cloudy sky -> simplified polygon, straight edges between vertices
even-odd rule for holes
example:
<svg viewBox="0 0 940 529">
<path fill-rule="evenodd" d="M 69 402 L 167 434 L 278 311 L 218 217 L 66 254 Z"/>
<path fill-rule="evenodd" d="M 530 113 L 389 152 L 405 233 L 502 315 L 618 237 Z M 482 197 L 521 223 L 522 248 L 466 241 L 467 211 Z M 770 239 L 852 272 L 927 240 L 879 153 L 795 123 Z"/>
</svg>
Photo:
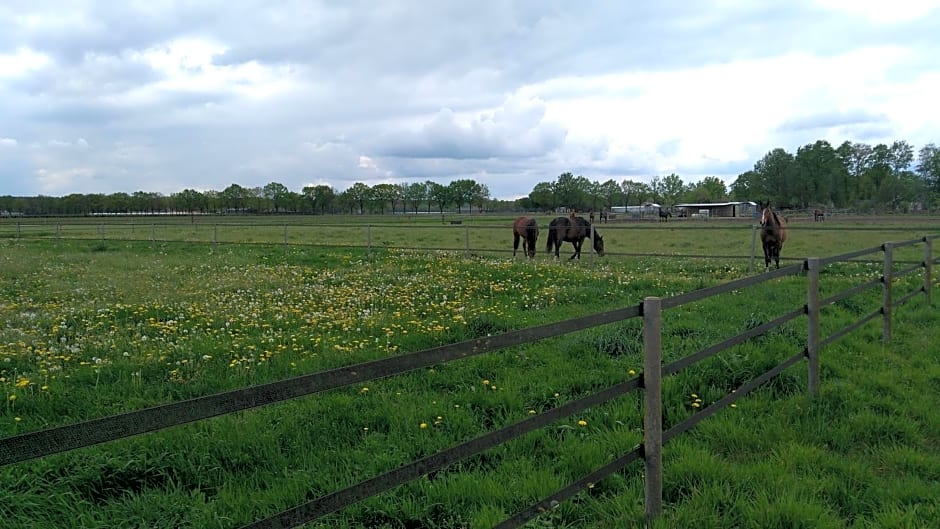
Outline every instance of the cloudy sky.
<svg viewBox="0 0 940 529">
<path fill-rule="evenodd" d="M 1 0 L 0 5 L 0 195 L 52 195 L 149 191 L 170 194 L 184 189 L 221 190 L 233 183 L 252 188 L 276 181 L 299 193 L 305 185 L 328 184 L 340 192 L 354 183 L 437 181 L 471 178 L 488 186 L 494 198 L 515 199 L 566 170 L 598 181 L 645 180 L 675 172 L 688 183 L 713 174 L 729 183 L 774 147 L 790 150 L 819 139 L 876 143 L 905 139 L 917 148 L 940 139 L 940 0 L 791 0 L 787 1 L 685 0 L 482 0 L 476 1 L 222 0 Z"/>
</svg>

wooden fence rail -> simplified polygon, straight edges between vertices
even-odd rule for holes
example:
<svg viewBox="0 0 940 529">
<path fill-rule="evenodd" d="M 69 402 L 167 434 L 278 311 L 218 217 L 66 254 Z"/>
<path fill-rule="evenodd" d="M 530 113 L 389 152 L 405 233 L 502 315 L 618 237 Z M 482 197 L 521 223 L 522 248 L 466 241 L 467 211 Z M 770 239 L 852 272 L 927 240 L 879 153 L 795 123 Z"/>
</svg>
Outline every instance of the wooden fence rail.
<svg viewBox="0 0 940 529">
<path fill-rule="evenodd" d="M 569 498 L 641 458 L 645 465 L 645 512 L 650 521 L 662 512 L 662 445 L 806 358 L 808 362 L 808 392 L 815 397 L 819 390 L 819 349 L 879 317 L 883 317 L 883 340 L 890 340 L 892 309 L 923 293 L 929 304 L 933 263 L 932 242 L 937 234 L 918 239 L 892 243 L 827 258 L 809 258 L 796 265 L 667 298 L 648 297 L 638 305 L 384 359 L 63 426 L 0 439 L 0 466 L 7 465 L 269 404 L 453 361 L 634 318 L 643 318 L 643 373 L 603 390 L 449 448 L 380 475 L 245 526 L 255 529 L 293 527 L 311 521 L 569 416 L 641 388 L 643 392 L 643 443 L 610 463 L 510 517 L 497 526 L 501 529 L 518 528 L 551 506 Z M 666 365 L 662 362 L 662 311 L 778 278 L 806 273 L 807 280 L 806 303 L 777 318 Z M 807 318 L 807 343 L 772 369 L 747 382 L 680 423 L 664 430 L 662 422 L 662 379 L 727 349 L 766 333 L 805 314 Z M 820 269 L 827 264 L 848 261 L 875 253 L 883 253 L 883 276 L 820 299 Z M 826 337 L 820 337 L 820 309 L 881 285 L 884 294 L 880 308 Z M 894 271 L 893 249 L 920 244 L 925 246 L 923 261 L 916 266 Z M 895 279 L 924 269 L 923 286 L 894 300 L 891 282 Z"/>
</svg>

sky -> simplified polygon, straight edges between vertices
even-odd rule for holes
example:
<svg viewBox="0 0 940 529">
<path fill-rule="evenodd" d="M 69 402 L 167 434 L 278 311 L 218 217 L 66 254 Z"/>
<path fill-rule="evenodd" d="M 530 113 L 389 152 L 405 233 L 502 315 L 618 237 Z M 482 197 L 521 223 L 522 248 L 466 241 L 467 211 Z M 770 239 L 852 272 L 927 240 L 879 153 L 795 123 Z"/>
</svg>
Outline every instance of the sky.
<svg viewBox="0 0 940 529">
<path fill-rule="evenodd" d="M 676 172 L 688 184 L 713 175 L 730 184 L 774 147 L 790 151 L 823 138 L 836 146 L 846 141 L 874 144 L 905 140 L 916 148 L 940 141 L 940 0 L 792 0 L 788 1 L 684 0 L 482 0 L 477 2 L 426 0 L 199 0 L 1 0 L 0 5 L 0 196 L 63 196 L 74 193 L 220 191 L 234 183 L 250 189 L 278 181 L 297 193 L 307 185 L 330 185 L 339 193 L 358 181 L 368 185 L 470 179 L 487 186 L 492 198 L 512 200 L 567 171 L 594 181 L 649 180 Z"/>
</svg>

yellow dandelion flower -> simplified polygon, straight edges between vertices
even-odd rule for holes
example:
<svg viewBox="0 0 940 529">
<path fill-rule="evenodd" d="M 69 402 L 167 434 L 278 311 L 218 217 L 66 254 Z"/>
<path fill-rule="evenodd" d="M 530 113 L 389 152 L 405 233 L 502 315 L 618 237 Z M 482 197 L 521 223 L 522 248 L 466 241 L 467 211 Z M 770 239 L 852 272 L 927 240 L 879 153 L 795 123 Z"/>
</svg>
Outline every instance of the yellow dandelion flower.
<svg viewBox="0 0 940 529">
<path fill-rule="evenodd" d="M 490 381 L 488 379 L 484 379 L 482 382 L 483 385 L 489 385 L 490 383 Z"/>
<path fill-rule="evenodd" d="M 419 426 L 422 429 L 426 429 L 427 427 L 427 423 L 425 422 L 421 422 Z"/>
<path fill-rule="evenodd" d="M 368 387 L 363 387 L 360 389 L 360 393 L 363 394 L 368 393 L 369 389 Z"/>
<path fill-rule="evenodd" d="M 580 420 L 579 419 L 578 424 L 580 427 L 584 427 L 587 426 L 587 422 L 584 420 Z"/>
<path fill-rule="evenodd" d="M 8 398 L 9 401 L 14 401 L 17 399 L 17 395 L 13 394 L 10 394 Z"/>
<path fill-rule="evenodd" d="M 15 384 L 15 387 L 20 388 L 27 387 L 30 383 L 29 379 L 28 379 L 24 377 L 20 377 Z"/>
<path fill-rule="evenodd" d="M 21 417 L 14 417 L 14 421 L 17 422 L 21 422 Z"/>
<path fill-rule="evenodd" d="M 636 371 L 634 369 L 630 369 L 628 372 L 628 375 L 632 376 L 636 375 Z"/>
<path fill-rule="evenodd" d="M 694 399 L 698 399 L 700 397 L 697 394 L 693 393 L 689 396 Z"/>
<path fill-rule="evenodd" d="M 701 406 L 700 403 L 696 402 L 694 402 L 690 405 L 694 408 L 699 408 Z"/>
<path fill-rule="evenodd" d="M 531 409 L 527 411 L 531 415 L 537 414 L 535 413 L 537 412 L 533 409 Z"/>
</svg>

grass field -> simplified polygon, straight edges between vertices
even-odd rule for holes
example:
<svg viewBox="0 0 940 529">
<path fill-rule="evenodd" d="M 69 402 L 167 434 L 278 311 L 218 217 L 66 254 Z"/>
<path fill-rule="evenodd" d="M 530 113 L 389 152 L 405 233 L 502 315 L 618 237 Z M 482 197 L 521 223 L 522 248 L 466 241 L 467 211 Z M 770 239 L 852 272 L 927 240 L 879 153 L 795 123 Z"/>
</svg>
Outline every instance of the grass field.
<svg viewBox="0 0 940 529">
<path fill-rule="evenodd" d="M 191 244 L 90 239 L 0 239 L 0 396 L 0 438 L 34 430 L 635 304 L 648 295 L 670 296 L 748 275 L 747 259 L 663 259 L 617 255 L 623 247 L 708 250 L 718 255 L 750 252 L 750 227 L 711 225 L 693 227 L 602 226 L 610 257 L 557 264 L 541 253 L 535 262 L 509 258 L 510 238 L 481 237 L 493 252 L 434 252 L 379 249 L 378 236 L 373 251 L 300 245 Z M 631 377 L 642 365 L 640 326 L 633 320 L 391 378 L 105 445 L 0 468 L 0 527 L 237 527 Z M 879 324 L 872 323 L 822 351 L 822 394 L 815 400 L 806 396 L 805 365 L 799 364 L 740 402 L 666 445 L 663 527 L 928 527 L 940 516 L 940 371 L 936 301 L 929 307 L 920 296 L 896 310 L 893 342 L 881 344 Z M 640 398 L 633 393 L 313 523 L 309 527 L 488 527 L 631 449 L 641 440 Z M 804 304 L 806 282 L 797 276 L 716 297 L 665 313 L 663 342 L 667 360 L 679 358 Z M 677 423 L 803 347 L 806 324 L 800 320 L 665 380 L 665 422 Z M 642 465 L 635 465 L 530 523 L 531 527 L 627 527 L 644 525 Z M 827 255 L 928 234 L 920 225 L 900 224 L 895 231 L 849 230 L 834 223 L 826 230 L 794 229 L 783 255 Z M 824 310 L 823 333 L 830 333 L 879 306 L 880 290 L 846 300 Z M 833 265 L 823 272 L 823 296 L 879 276 L 879 262 Z M 401 246 L 438 246 L 466 228 L 429 225 L 421 245 L 399 235 Z M 897 261 L 922 259 L 922 249 L 898 251 Z M 920 278 L 899 280 L 899 293 L 918 288 Z M 493 231 L 509 219 L 491 219 Z"/>
</svg>

